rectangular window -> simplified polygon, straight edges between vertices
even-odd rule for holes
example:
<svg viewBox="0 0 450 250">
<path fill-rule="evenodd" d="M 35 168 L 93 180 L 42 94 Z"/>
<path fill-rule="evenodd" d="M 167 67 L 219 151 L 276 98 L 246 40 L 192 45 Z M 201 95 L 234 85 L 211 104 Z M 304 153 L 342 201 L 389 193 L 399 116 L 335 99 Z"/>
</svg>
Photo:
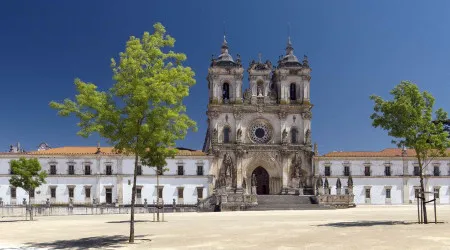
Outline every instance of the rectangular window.
<svg viewBox="0 0 450 250">
<path fill-rule="evenodd" d="M 159 187 L 158 190 L 158 198 L 161 199 L 163 198 L 163 187 Z"/>
<path fill-rule="evenodd" d="M 345 194 L 348 195 L 349 195 L 349 189 L 347 188 L 345 188 Z"/>
<path fill-rule="evenodd" d="M 365 197 L 366 199 L 370 199 L 371 198 L 370 193 L 370 188 L 366 188 L 365 191 Z"/>
<path fill-rule="evenodd" d="M 179 165 L 177 170 L 177 174 L 180 175 L 184 175 L 184 169 L 183 165 Z"/>
<path fill-rule="evenodd" d="M 202 165 L 198 165 L 197 168 L 197 175 L 204 175 L 203 168 L 203 166 Z"/>
<path fill-rule="evenodd" d="M 91 169 L 90 165 L 85 165 L 85 170 L 84 168 L 85 175 L 90 175 L 91 173 Z"/>
<path fill-rule="evenodd" d="M 203 199 L 203 187 L 197 187 L 197 193 L 198 199 Z"/>
<path fill-rule="evenodd" d="M 438 199 L 440 198 L 439 191 L 441 189 L 437 188 L 434 188 L 434 194 L 435 192 L 434 196 L 437 200 Z"/>
<path fill-rule="evenodd" d="M 10 170 L 10 174 L 13 175 L 14 175 L 14 172 L 11 166 Z"/>
<path fill-rule="evenodd" d="M 370 166 L 366 166 L 365 169 L 364 173 L 366 177 L 367 176 L 370 176 L 371 175 Z"/>
<path fill-rule="evenodd" d="M 419 196 L 419 189 L 417 188 L 413 191 L 415 191 L 415 198 L 418 198 Z"/>
<path fill-rule="evenodd" d="M 110 165 L 106 165 L 106 175 L 112 175 L 112 166 Z"/>
<path fill-rule="evenodd" d="M 74 187 L 70 187 L 68 188 L 69 194 L 69 198 L 73 198 L 74 196 Z"/>
<path fill-rule="evenodd" d="M 179 199 L 183 199 L 184 188 L 182 187 L 178 187 L 178 197 Z"/>
<path fill-rule="evenodd" d="M 143 166 L 139 165 L 137 167 L 137 175 L 142 175 L 142 167 Z"/>
<path fill-rule="evenodd" d="M 329 166 L 325 166 L 325 176 L 330 176 L 331 174 L 330 167 Z"/>
<path fill-rule="evenodd" d="M 30 198 L 35 198 L 35 189 L 33 189 L 29 191 L 29 194 Z"/>
<path fill-rule="evenodd" d="M 56 175 L 56 165 L 50 165 L 50 175 Z"/>
<path fill-rule="evenodd" d="M 390 166 L 386 166 L 385 169 L 385 175 L 387 176 L 391 176 L 391 167 Z"/>
<path fill-rule="evenodd" d="M 390 188 L 386 188 L 386 198 L 389 199 L 391 198 L 391 189 Z"/>
<path fill-rule="evenodd" d="M 69 165 L 68 168 L 68 174 L 70 175 L 74 175 L 75 173 L 74 169 L 74 165 Z"/>
<path fill-rule="evenodd" d="M 141 188 L 137 188 L 136 191 L 136 198 L 142 198 L 142 189 Z"/>
<path fill-rule="evenodd" d="M 56 198 L 56 187 L 52 187 L 51 189 L 50 187 L 51 198 Z"/>
<path fill-rule="evenodd" d="M 350 176 L 350 167 L 348 166 L 344 166 L 344 176 Z"/>
<path fill-rule="evenodd" d="M 440 170 L 439 166 L 434 166 L 434 171 L 433 172 L 434 176 L 440 176 Z"/>
<path fill-rule="evenodd" d="M 85 198 L 90 198 L 91 196 L 91 187 L 85 187 Z"/>
<path fill-rule="evenodd" d="M 12 199 L 16 199 L 16 188 L 14 187 L 12 187 L 10 188 L 11 192 L 11 197 Z"/>
<path fill-rule="evenodd" d="M 415 166 L 414 169 L 414 176 L 420 176 L 420 170 L 418 166 Z"/>
</svg>

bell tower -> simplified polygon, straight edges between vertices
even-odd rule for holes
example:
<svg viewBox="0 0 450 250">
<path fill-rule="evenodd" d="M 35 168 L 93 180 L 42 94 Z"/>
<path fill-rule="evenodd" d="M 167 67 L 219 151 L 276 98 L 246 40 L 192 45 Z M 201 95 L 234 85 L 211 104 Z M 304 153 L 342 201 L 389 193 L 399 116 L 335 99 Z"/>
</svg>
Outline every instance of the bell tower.
<svg viewBox="0 0 450 250">
<path fill-rule="evenodd" d="M 208 71 L 208 76 L 207 76 L 209 92 L 209 104 L 219 104 L 242 103 L 242 89 L 243 69 L 239 55 L 237 55 L 237 60 L 234 61 L 228 50 L 228 44 L 224 35 L 224 39 L 221 48 L 221 54 L 216 58 L 212 58 L 210 67 Z"/>
</svg>

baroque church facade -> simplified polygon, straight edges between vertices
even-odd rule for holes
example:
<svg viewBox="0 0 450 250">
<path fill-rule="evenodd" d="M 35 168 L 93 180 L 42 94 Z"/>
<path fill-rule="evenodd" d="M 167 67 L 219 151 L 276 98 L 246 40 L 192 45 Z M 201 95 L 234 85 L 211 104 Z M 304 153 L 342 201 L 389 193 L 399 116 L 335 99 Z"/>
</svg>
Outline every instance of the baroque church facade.
<svg viewBox="0 0 450 250">
<path fill-rule="evenodd" d="M 203 149 L 207 153 L 213 156 L 211 163 L 211 173 L 213 177 L 213 187 L 217 190 L 224 187 L 229 193 L 260 194 L 298 194 L 304 190 L 313 193 L 313 153 L 311 139 L 311 110 L 313 106 L 310 101 L 310 89 L 311 71 L 306 55 L 301 62 L 296 56 L 289 37 L 286 48 L 286 54 L 274 65 L 269 61 L 252 61 L 247 69 L 249 84 L 249 88 L 243 90 L 244 69 L 239 54 L 235 61 L 229 52 L 228 44 L 224 37 L 220 56 L 213 58 L 207 76 L 209 96 L 207 115 L 208 128 Z"/>
</svg>

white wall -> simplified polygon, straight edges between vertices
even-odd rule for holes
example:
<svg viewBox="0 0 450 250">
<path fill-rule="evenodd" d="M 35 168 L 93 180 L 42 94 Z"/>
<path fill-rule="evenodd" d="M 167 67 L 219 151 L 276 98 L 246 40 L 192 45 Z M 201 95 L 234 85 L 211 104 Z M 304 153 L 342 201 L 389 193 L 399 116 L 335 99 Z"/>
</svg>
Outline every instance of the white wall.
<svg viewBox="0 0 450 250">
<path fill-rule="evenodd" d="M 356 204 L 408 204 L 415 202 L 414 187 L 420 186 L 419 177 L 413 176 L 414 170 L 414 159 L 409 158 L 407 161 L 408 168 L 408 172 L 403 175 L 403 162 L 401 157 L 381 159 L 377 158 L 369 158 L 365 159 L 357 158 L 335 158 L 327 157 L 319 160 L 315 163 L 318 168 L 318 172 L 323 178 L 327 177 L 331 190 L 331 194 L 336 194 L 336 181 L 339 176 L 343 188 L 347 186 L 348 177 L 344 175 L 344 165 L 349 165 L 354 184 L 353 191 L 355 197 L 354 199 Z M 427 191 L 433 191 L 434 187 L 440 187 L 440 195 L 439 204 L 450 204 L 450 159 L 439 159 L 431 162 L 427 167 L 425 172 L 425 185 Z M 370 163 L 371 172 L 371 176 L 365 176 L 364 170 L 367 163 Z M 385 176 L 385 166 L 388 161 L 390 164 L 391 172 L 391 176 Z M 433 170 L 435 165 L 440 167 L 441 176 L 433 176 Z M 370 200 L 365 200 L 365 188 L 370 188 L 371 196 Z M 331 176 L 325 176 L 325 166 L 330 166 Z M 391 188 L 391 199 L 386 199 L 386 188 Z M 408 199 L 405 203 L 403 199 L 403 192 Z M 432 199 L 431 194 L 429 199 Z"/>
<path fill-rule="evenodd" d="M 36 189 L 34 203 L 45 203 L 47 199 L 57 203 L 69 203 L 69 187 L 74 187 L 74 196 L 73 201 L 77 203 L 91 202 L 94 198 L 101 203 L 106 202 L 106 188 L 112 188 L 112 202 L 118 201 L 128 205 L 131 201 L 131 186 L 128 182 L 132 183 L 134 166 L 134 159 L 130 157 L 110 156 L 105 155 L 97 156 L 71 156 L 38 156 L 42 169 L 48 172 L 47 183 Z M 211 180 L 210 171 L 210 161 L 208 156 L 177 156 L 172 159 L 167 159 L 166 171 L 160 178 L 160 186 L 164 186 L 163 197 L 166 203 L 171 203 L 174 198 L 178 201 L 177 187 L 184 187 L 184 203 L 197 203 L 197 187 L 203 187 L 203 199 L 210 194 L 209 184 Z M 12 203 L 11 198 L 9 180 L 10 161 L 21 157 L 36 157 L 36 156 L 13 154 L 2 154 L 0 158 L 0 197 L 5 204 Z M 142 198 L 138 201 L 143 204 L 145 197 L 150 204 L 156 197 L 156 183 L 155 168 L 142 166 L 143 174 L 137 177 L 137 185 L 142 187 Z M 21 204 L 24 197 L 28 202 L 28 196 L 24 190 L 17 188 L 15 202 Z M 85 186 L 91 186 L 91 194 L 89 199 L 85 198 Z M 88 163 L 91 167 L 91 175 L 84 175 L 84 167 Z M 50 187 L 56 187 L 56 199 L 51 199 Z M 177 175 L 178 164 L 184 166 L 184 175 Z M 56 175 L 50 175 L 50 165 L 56 165 L 57 171 Z M 75 175 L 68 175 L 68 165 L 74 165 Z M 106 175 L 106 165 L 112 165 L 112 175 Z M 197 169 L 199 165 L 203 166 L 203 176 L 197 176 Z"/>
</svg>

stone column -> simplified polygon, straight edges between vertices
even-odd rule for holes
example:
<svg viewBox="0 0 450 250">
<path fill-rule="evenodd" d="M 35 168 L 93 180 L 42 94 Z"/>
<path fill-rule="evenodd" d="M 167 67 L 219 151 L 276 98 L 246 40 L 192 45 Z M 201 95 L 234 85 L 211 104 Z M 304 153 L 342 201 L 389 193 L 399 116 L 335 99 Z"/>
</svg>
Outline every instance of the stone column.
<svg viewBox="0 0 450 250">
<path fill-rule="evenodd" d="M 305 101 L 309 101 L 310 99 L 309 95 L 310 95 L 309 87 L 310 85 L 310 76 L 306 75 L 304 75 L 302 76 L 302 80 L 303 100 Z"/>
<path fill-rule="evenodd" d="M 236 179 L 236 192 L 242 193 L 243 191 L 242 184 L 244 176 L 243 175 L 243 168 L 242 163 L 244 152 L 241 148 L 238 148 L 236 151 L 235 156 L 236 154 L 236 168 L 237 174 Z"/>
</svg>

